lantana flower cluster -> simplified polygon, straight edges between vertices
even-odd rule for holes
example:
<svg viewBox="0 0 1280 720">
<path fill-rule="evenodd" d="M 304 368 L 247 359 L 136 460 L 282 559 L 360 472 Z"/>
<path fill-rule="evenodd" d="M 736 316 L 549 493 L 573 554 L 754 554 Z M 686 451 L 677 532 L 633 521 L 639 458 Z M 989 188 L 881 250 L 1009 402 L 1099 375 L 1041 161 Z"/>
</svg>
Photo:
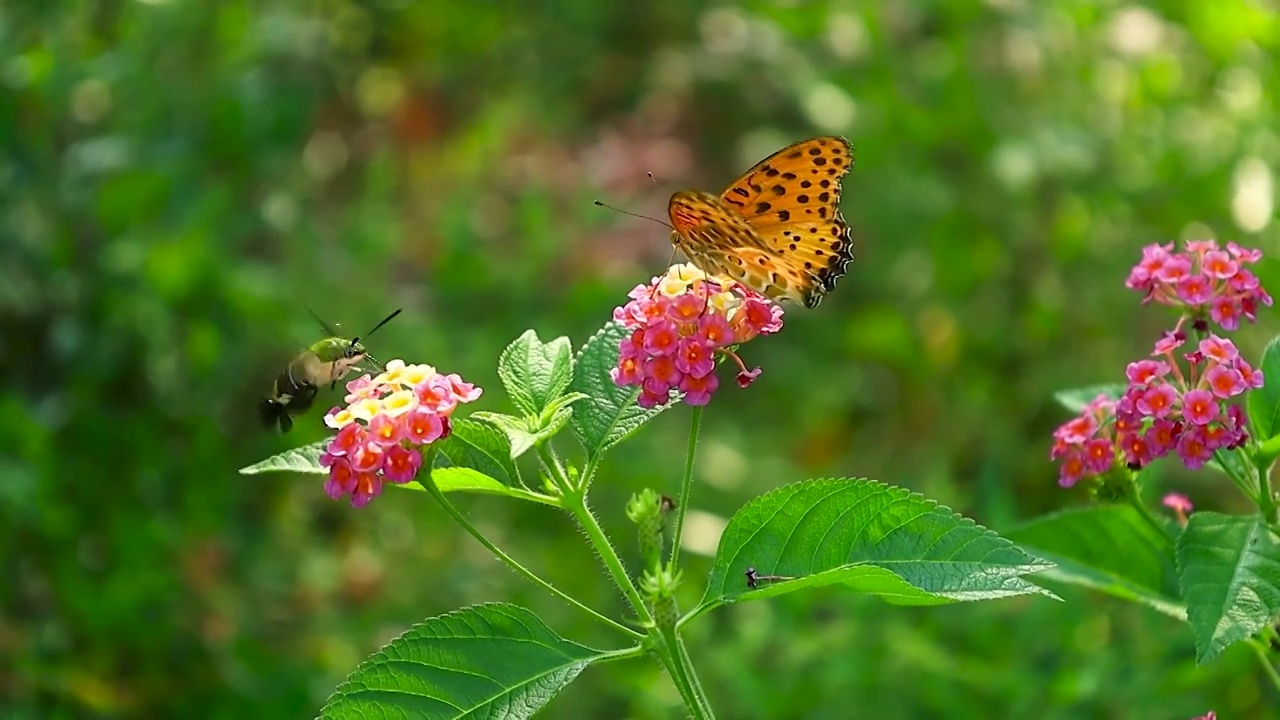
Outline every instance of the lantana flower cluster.
<svg viewBox="0 0 1280 720">
<path fill-rule="evenodd" d="M 762 371 L 758 368 L 748 369 L 732 348 L 762 334 L 773 334 L 782 328 L 782 308 L 756 292 L 736 282 L 709 276 L 691 264 L 678 264 L 646 285 L 639 285 L 629 293 L 630 301 L 614 310 L 613 317 L 633 332 L 621 341 L 619 362 L 610 374 L 617 386 L 640 386 L 639 405 L 648 409 L 667 403 L 672 389 L 682 391 L 684 402 L 693 405 L 706 405 L 720 384 L 715 372 L 717 358 L 728 358 L 738 366 L 737 383 L 746 388 Z"/>
<path fill-rule="evenodd" d="M 1254 322 L 1259 305 L 1272 306 L 1273 299 L 1261 286 L 1258 278 L 1245 267 L 1262 259 L 1261 250 L 1244 248 L 1228 242 L 1225 249 L 1220 249 L 1215 240 L 1188 241 L 1184 252 L 1174 252 L 1172 244 L 1153 244 L 1143 248 L 1141 261 L 1131 270 L 1125 286 L 1147 293 L 1144 300 L 1186 309 L 1194 318 L 1201 319 L 1205 314 L 1225 330 L 1236 330 L 1242 317 Z"/>
<path fill-rule="evenodd" d="M 1122 396 L 1114 401 L 1103 395 L 1096 397 L 1079 416 L 1055 430 L 1051 458 L 1061 462 L 1059 483 L 1068 488 L 1085 476 L 1102 475 L 1119 460 L 1134 470 L 1171 453 L 1176 454 L 1188 469 L 1200 469 L 1217 450 L 1239 448 L 1247 439 L 1244 409 L 1228 400 L 1263 384 L 1263 374 L 1245 362 L 1231 341 L 1209 333 L 1195 349 L 1177 356 L 1186 341 L 1185 333 L 1179 330 L 1167 333 L 1156 344 L 1151 358 L 1130 363 L 1126 370 L 1128 383 Z"/>
<path fill-rule="evenodd" d="M 386 482 L 401 484 L 410 482 L 416 477 L 423 463 L 420 449 L 450 434 L 450 416 L 460 404 L 475 401 L 482 393 L 481 389 L 465 381 L 457 374 L 442 375 L 429 365 L 408 365 L 397 359 L 387 363 L 384 371 L 375 377 L 366 374 L 347 383 L 346 407 L 334 407 L 324 416 L 325 423 L 338 431 L 320 457 L 320 464 L 330 470 L 324 491 L 335 500 L 349 495 L 352 507 L 362 507 L 380 494 Z"/>
</svg>

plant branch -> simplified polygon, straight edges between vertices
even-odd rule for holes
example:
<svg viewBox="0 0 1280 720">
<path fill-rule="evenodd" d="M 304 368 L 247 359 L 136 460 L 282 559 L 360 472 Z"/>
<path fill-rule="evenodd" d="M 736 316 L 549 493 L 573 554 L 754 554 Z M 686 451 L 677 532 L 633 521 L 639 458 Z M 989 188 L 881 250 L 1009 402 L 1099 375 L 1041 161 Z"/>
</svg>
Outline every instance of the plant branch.
<svg viewBox="0 0 1280 720">
<path fill-rule="evenodd" d="M 594 610 L 543 579 L 499 548 L 470 523 L 446 497 L 436 484 L 429 471 L 425 475 L 425 481 L 421 472 L 418 477 L 419 483 L 430 492 L 445 509 L 463 528 L 492 553 L 519 574 L 531 582 L 604 623 L 609 625 L 627 635 L 636 638 L 644 638 L 643 634 L 605 616 Z"/>
<path fill-rule="evenodd" d="M 673 568 L 678 567 L 685 517 L 690 499 L 694 465 L 702 412 L 702 405 L 693 407 L 686 458 L 676 510 L 676 519 L 669 564 Z"/>
</svg>

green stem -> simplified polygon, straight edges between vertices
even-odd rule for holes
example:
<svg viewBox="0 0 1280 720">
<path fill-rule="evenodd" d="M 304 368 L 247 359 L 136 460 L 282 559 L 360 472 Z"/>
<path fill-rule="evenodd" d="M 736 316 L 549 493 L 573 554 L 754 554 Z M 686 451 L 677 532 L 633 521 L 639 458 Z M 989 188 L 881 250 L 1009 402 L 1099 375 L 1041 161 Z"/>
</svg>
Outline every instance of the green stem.
<svg viewBox="0 0 1280 720">
<path fill-rule="evenodd" d="M 688 507 L 691 491 L 694 465 L 702 412 L 702 406 L 693 406 L 691 424 L 685 463 L 676 511 L 676 518 L 669 565 L 673 568 L 677 568 L 681 546 L 685 515 Z"/>
<path fill-rule="evenodd" d="M 1170 534 L 1167 527 L 1157 518 L 1143 502 L 1140 496 L 1136 492 L 1128 493 L 1128 499 L 1132 507 L 1134 507 L 1144 521 L 1159 533 L 1167 542 L 1171 543 L 1175 540 Z"/>
<path fill-rule="evenodd" d="M 606 569 L 632 606 L 641 624 L 646 627 L 654 625 L 653 618 L 615 550 L 593 514 L 587 506 L 585 496 L 575 493 L 568 493 L 564 499 L 565 509 L 575 517 L 595 549 Z"/>
<path fill-rule="evenodd" d="M 446 497 L 436 484 L 428 470 L 423 480 L 423 474 L 419 475 L 418 480 L 463 528 L 492 553 L 515 571 L 536 585 L 625 634 L 635 638 L 644 638 L 643 634 L 632 629 L 597 612 L 543 579 L 507 554 L 476 529 Z"/>
<path fill-rule="evenodd" d="M 575 493 L 576 491 L 558 457 L 548 446 L 550 442 L 537 444 L 536 448 L 539 459 L 554 483 L 561 493 L 566 496 Z"/>
<path fill-rule="evenodd" d="M 693 717 L 699 720 L 712 720 L 714 716 L 700 691 L 692 665 L 682 656 L 675 641 L 674 630 L 659 628 L 617 553 L 596 518 L 587 505 L 584 491 L 576 491 L 567 494 L 564 499 L 565 508 L 578 521 L 611 577 L 627 599 L 641 625 L 646 628 L 654 651 L 667 670 Z"/>
<path fill-rule="evenodd" d="M 1254 465 L 1258 475 L 1259 498 L 1258 505 L 1264 519 L 1268 524 L 1275 524 L 1278 520 L 1278 511 L 1274 493 L 1271 482 L 1271 469 L 1269 461 L 1263 459 L 1263 464 L 1268 466 Z"/>
<path fill-rule="evenodd" d="M 1253 489 L 1261 484 L 1260 480 L 1258 483 L 1251 482 L 1249 478 L 1240 476 L 1233 468 L 1233 464 L 1223 459 L 1229 454 L 1237 451 L 1235 450 L 1215 450 L 1213 454 L 1219 466 L 1237 486 L 1242 492 L 1247 497 L 1256 504 L 1261 504 L 1260 497 L 1255 496 Z"/>
<path fill-rule="evenodd" d="M 714 712 L 694 668 L 683 639 L 676 629 L 672 627 L 670 634 L 674 641 L 680 663 L 684 668 L 693 691 L 699 705 L 697 709 L 701 711 L 703 717 L 714 718 Z"/>
<path fill-rule="evenodd" d="M 1255 652 L 1265 672 L 1268 676 L 1277 690 L 1280 690 L 1280 673 L 1271 662 L 1267 652 L 1267 644 L 1253 639 L 1248 640 L 1248 642 Z"/>
</svg>

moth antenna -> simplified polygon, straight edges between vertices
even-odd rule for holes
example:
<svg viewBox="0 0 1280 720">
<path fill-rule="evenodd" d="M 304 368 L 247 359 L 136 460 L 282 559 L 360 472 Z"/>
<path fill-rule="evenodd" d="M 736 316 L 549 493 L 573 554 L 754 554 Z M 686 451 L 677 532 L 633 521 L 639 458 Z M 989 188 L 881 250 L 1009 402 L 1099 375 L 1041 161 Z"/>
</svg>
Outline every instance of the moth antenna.
<svg viewBox="0 0 1280 720">
<path fill-rule="evenodd" d="M 386 317 L 365 334 L 364 335 L 353 338 L 350 344 L 355 345 L 362 337 L 366 339 L 397 316 L 404 310 L 402 308 L 395 311 Z"/>
<path fill-rule="evenodd" d="M 662 225 L 670 229 L 673 229 L 671 225 L 664 221 L 644 215 L 620 209 L 607 204 L 599 200 L 592 201 L 597 206 L 603 207 L 624 214 L 643 219 Z"/>
</svg>

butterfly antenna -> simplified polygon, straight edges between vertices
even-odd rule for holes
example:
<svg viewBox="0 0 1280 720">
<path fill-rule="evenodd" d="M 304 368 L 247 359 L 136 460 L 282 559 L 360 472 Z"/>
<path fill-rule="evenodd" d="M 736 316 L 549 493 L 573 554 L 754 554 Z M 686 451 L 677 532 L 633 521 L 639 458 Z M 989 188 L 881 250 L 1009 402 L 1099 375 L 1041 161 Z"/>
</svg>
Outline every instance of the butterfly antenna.
<svg viewBox="0 0 1280 720">
<path fill-rule="evenodd" d="M 673 229 L 669 223 L 658 219 L 620 209 L 598 200 L 592 202 L 597 206 L 603 207 L 620 213 L 654 222 L 670 229 Z"/>
<path fill-rule="evenodd" d="M 652 182 L 655 188 L 657 188 L 658 184 L 654 175 L 652 172 L 648 172 L 647 174 L 649 178 Z"/>
</svg>

